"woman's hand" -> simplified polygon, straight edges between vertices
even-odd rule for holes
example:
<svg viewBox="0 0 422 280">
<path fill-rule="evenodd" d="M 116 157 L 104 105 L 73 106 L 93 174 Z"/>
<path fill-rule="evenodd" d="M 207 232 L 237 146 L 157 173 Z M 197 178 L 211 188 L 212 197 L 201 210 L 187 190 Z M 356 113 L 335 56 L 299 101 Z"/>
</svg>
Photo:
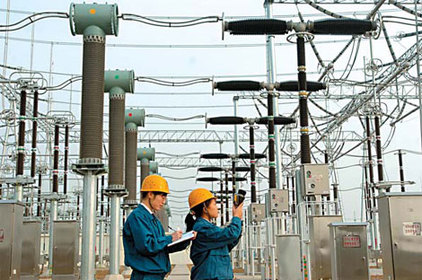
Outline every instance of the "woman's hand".
<svg viewBox="0 0 422 280">
<path fill-rule="evenodd" d="M 233 217 L 237 217 L 241 219 L 242 219 L 243 215 L 243 203 L 237 206 L 237 207 L 233 205 L 232 210 Z"/>
<path fill-rule="evenodd" d="M 183 233 L 181 230 L 179 230 L 177 231 L 173 233 L 172 233 L 171 237 L 172 235 L 172 240 L 173 242 L 181 238 Z"/>
<path fill-rule="evenodd" d="M 193 233 L 194 237 L 190 240 L 195 240 L 197 236 L 197 232 L 195 231 L 193 231 Z"/>
</svg>

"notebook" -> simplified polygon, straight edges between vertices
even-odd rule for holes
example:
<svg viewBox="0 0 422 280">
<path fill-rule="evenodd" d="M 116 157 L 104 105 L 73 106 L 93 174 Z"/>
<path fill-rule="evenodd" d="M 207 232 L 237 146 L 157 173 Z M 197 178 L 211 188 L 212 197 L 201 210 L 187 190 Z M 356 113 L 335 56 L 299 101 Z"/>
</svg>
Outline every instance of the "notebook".
<svg viewBox="0 0 422 280">
<path fill-rule="evenodd" d="M 182 242 L 194 238 L 194 236 L 193 231 L 188 231 L 190 232 L 183 233 L 181 238 L 169 244 L 168 243 L 168 247 L 169 247 Z"/>
</svg>

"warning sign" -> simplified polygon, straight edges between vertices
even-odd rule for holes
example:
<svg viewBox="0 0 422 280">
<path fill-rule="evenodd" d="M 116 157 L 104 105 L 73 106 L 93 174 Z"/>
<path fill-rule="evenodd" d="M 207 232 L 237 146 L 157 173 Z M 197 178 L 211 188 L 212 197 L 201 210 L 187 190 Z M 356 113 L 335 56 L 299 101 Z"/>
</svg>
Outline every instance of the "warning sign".
<svg viewBox="0 0 422 280">
<path fill-rule="evenodd" d="M 4 229 L 0 229 L 0 242 L 3 242 L 4 240 Z"/>
<path fill-rule="evenodd" d="M 361 246 L 360 236 L 358 235 L 344 235 L 343 238 L 343 248 L 360 248 Z"/>
<path fill-rule="evenodd" d="M 421 236 L 421 223 L 415 222 L 403 222 L 403 234 L 406 236 Z"/>
</svg>

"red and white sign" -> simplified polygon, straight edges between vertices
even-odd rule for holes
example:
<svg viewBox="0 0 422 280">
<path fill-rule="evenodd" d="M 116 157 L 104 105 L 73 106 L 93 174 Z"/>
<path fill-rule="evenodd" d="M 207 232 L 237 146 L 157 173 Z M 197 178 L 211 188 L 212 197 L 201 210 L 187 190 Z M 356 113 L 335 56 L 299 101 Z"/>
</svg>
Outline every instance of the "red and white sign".
<svg viewBox="0 0 422 280">
<path fill-rule="evenodd" d="M 343 248 L 360 248 L 361 246 L 360 236 L 356 235 L 344 235 L 343 238 Z"/>
<path fill-rule="evenodd" d="M 403 234 L 406 236 L 421 236 L 421 223 L 413 222 L 403 222 Z"/>
<path fill-rule="evenodd" d="M 0 229 L 0 242 L 3 242 L 4 240 L 4 229 Z"/>
</svg>

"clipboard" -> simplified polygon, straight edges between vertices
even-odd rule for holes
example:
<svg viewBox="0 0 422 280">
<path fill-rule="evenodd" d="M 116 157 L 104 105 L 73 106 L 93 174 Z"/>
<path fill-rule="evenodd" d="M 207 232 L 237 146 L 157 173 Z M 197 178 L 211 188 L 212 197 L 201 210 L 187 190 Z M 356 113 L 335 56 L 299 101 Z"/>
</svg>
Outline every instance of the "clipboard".
<svg viewBox="0 0 422 280">
<path fill-rule="evenodd" d="M 194 236 L 193 231 L 188 231 L 190 232 L 183 233 L 181 238 L 167 245 L 169 247 L 177 244 L 191 239 L 195 237 Z"/>
</svg>

